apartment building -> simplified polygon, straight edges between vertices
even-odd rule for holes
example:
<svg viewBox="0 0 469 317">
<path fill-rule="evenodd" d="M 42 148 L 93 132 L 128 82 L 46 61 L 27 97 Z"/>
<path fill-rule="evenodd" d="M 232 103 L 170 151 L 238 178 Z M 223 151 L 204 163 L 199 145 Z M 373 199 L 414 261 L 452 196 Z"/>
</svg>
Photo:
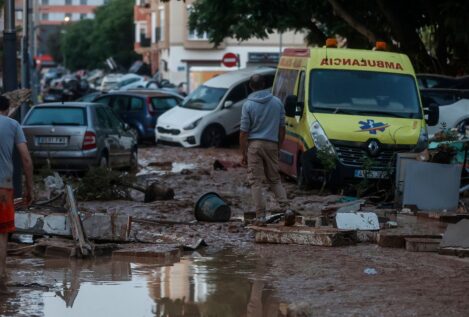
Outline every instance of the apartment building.
<svg viewBox="0 0 469 317">
<path fill-rule="evenodd" d="M 33 9 L 35 25 L 36 39 L 36 55 L 49 54 L 47 44 L 48 38 L 54 33 L 59 32 L 64 25 L 68 23 L 85 19 L 94 19 L 94 10 L 98 7 L 108 2 L 110 0 L 34 0 L 34 5 Z"/>
<path fill-rule="evenodd" d="M 153 72 L 159 71 L 163 78 L 167 79 L 176 84 L 186 82 L 192 88 L 219 73 L 233 70 L 220 65 L 224 54 L 230 52 L 238 55 L 241 68 L 248 66 L 276 65 L 283 47 L 305 47 L 304 34 L 289 32 L 281 34 L 276 33 L 264 40 L 256 39 L 240 42 L 234 39 L 228 38 L 216 48 L 208 40 L 207 34 L 198 34 L 188 29 L 188 19 L 194 0 L 163 2 L 159 0 L 136 0 L 134 13 L 135 27 L 135 51 L 142 56 L 144 61 L 150 64 Z"/>
</svg>

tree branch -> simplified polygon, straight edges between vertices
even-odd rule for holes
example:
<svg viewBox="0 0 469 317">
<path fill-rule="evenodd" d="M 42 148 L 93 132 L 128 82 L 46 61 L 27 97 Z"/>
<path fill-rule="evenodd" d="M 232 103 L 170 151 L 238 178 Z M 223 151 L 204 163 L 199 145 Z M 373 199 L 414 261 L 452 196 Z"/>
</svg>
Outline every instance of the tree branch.
<svg viewBox="0 0 469 317">
<path fill-rule="evenodd" d="M 366 37 L 370 43 L 375 43 L 377 38 L 375 34 L 364 25 L 353 17 L 352 15 L 348 13 L 344 7 L 336 0 L 326 0 L 330 3 L 334 10 L 337 15 L 339 16 L 348 24 L 359 33 Z"/>
</svg>

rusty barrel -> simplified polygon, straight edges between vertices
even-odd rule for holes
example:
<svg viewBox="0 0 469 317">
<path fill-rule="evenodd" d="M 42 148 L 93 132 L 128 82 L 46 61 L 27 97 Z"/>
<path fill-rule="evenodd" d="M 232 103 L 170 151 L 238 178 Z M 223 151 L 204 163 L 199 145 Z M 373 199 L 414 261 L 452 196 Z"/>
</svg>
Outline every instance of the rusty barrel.
<svg viewBox="0 0 469 317">
<path fill-rule="evenodd" d="M 231 209 L 226 203 L 217 193 L 213 192 L 209 192 L 201 196 L 198 200 L 195 206 L 195 217 L 198 221 L 217 222 L 226 222 L 230 220 L 231 214 Z"/>
</svg>

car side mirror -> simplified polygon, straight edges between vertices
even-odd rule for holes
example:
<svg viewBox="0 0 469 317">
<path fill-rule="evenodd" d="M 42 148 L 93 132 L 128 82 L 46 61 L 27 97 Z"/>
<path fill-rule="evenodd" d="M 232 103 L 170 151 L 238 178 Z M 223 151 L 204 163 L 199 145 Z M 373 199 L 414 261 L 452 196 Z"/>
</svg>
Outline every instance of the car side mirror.
<svg viewBox="0 0 469 317">
<path fill-rule="evenodd" d="M 228 109 L 232 107 L 234 103 L 232 102 L 234 101 L 229 100 L 227 101 L 225 101 L 224 106 L 225 109 Z"/>
<path fill-rule="evenodd" d="M 438 124 L 439 120 L 439 109 L 438 105 L 433 103 L 434 104 L 430 104 L 429 107 L 424 110 L 424 115 L 425 113 L 426 117 L 425 119 L 428 126 L 435 126 Z"/>
<path fill-rule="evenodd" d="M 296 113 L 296 110 L 298 102 L 298 97 L 294 95 L 290 95 L 286 97 L 285 104 L 285 115 L 288 117 L 295 117 Z"/>
</svg>

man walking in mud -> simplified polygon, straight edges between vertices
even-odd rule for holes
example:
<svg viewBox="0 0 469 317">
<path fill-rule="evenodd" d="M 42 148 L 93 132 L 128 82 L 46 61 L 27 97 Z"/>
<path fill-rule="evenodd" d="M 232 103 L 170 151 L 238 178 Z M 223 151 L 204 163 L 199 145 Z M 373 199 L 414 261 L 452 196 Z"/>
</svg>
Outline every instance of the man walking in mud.
<svg viewBox="0 0 469 317">
<path fill-rule="evenodd" d="M 33 172 L 32 161 L 26 144 L 26 140 L 20 124 L 16 121 L 7 117 L 9 106 L 9 101 L 6 97 L 0 96 L 0 130 L 1 134 L 0 145 L 0 295 L 9 293 L 6 287 L 6 261 L 8 233 L 15 231 L 14 220 L 13 169 L 13 152 L 15 145 L 21 158 L 26 181 L 26 186 L 24 192 L 24 203 L 29 205 L 31 201 L 32 187 L 32 176 Z"/>
<path fill-rule="evenodd" d="M 285 113 L 283 104 L 278 98 L 272 95 L 270 91 L 265 90 L 265 80 L 262 75 L 256 74 L 251 77 L 249 85 L 253 92 L 249 96 L 242 109 L 240 133 L 240 145 L 242 156 L 242 164 L 248 166 L 248 182 L 251 187 L 251 191 L 257 218 L 261 220 L 265 219 L 266 208 L 266 204 L 262 194 L 262 183 L 264 176 L 272 191 L 282 206 L 286 200 L 286 193 L 281 183 L 278 164 L 279 148 L 283 141 L 285 136 Z"/>
</svg>

